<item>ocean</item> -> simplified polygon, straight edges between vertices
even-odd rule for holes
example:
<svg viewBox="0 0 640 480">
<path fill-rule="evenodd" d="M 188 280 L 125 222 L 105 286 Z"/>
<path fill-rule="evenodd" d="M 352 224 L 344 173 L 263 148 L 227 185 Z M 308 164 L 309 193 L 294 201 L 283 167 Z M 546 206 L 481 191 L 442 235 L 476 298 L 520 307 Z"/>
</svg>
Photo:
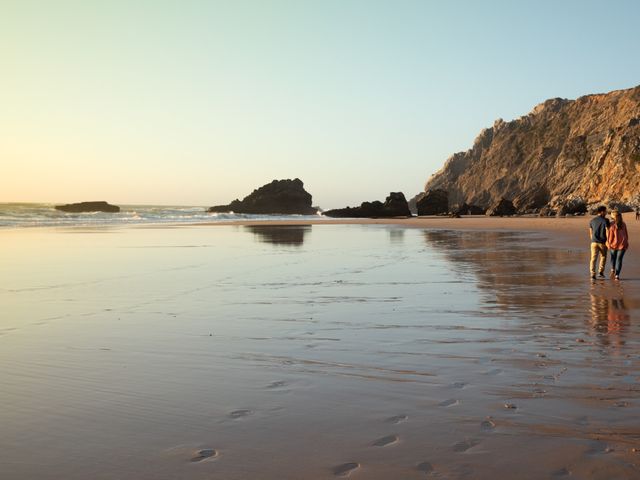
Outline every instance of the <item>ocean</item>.
<svg viewBox="0 0 640 480">
<path fill-rule="evenodd" d="M 0 203 L 0 228 L 75 226 L 107 226 L 149 224 L 184 224 L 228 222 L 246 220 L 319 219 L 319 215 L 308 216 L 296 215 L 262 215 L 223 213 L 208 213 L 205 206 L 169 206 L 147 205 L 122 205 L 120 213 L 105 213 L 101 212 L 85 213 L 66 213 L 54 209 L 56 204 L 42 203 Z"/>
</svg>

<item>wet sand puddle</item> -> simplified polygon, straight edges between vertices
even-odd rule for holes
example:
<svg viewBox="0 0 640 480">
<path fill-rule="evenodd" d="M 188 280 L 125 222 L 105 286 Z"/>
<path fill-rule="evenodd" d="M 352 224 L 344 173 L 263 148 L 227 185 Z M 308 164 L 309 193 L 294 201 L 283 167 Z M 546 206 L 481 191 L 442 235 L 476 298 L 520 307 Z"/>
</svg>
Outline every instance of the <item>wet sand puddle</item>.
<svg viewBox="0 0 640 480">
<path fill-rule="evenodd" d="M 248 227 L 120 230 L 109 235 L 51 233 L 22 242 L 25 259 L 49 240 L 58 255 L 39 266 L 15 260 L 15 283 L 0 292 L 9 320 L 0 327 L 1 358 L 0 469 L 3 478 L 191 478 L 195 479 L 410 478 L 517 478 L 637 478 L 640 445 L 638 368 L 638 297 L 634 282 L 588 281 L 583 272 L 584 252 L 550 247 L 541 236 L 499 232 L 461 232 L 357 226 Z M 67 269 L 63 280 L 50 273 L 63 265 Z"/>
</svg>

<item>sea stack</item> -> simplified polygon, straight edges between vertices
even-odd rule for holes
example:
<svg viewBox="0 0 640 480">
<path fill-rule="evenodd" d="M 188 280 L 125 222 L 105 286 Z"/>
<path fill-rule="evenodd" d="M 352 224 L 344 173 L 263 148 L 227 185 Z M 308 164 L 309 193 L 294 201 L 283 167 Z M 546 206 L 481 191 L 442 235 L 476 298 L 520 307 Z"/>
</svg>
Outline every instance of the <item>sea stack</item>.
<svg viewBox="0 0 640 480">
<path fill-rule="evenodd" d="M 120 212 L 120 207 L 110 204 L 105 201 L 92 201 L 88 202 L 84 202 L 69 204 L 55 206 L 55 209 L 61 211 L 69 213 L 76 213 L 99 212 L 116 213 Z"/>
<path fill-rule="evenodd" d="M 347 207 L 339 209 L 328 210 L 322 214 L 329 217 L 350 218 L 368 218 L 401 217 L 410 217 L 411 213 L 406 198 L 402 192 L 390 192 L 384 203 L 378 201 L 368 202 L 364 202 L 358 207 Z"/>
<path fill-rule="evenodd" d="M 236 199 L 229 204 L 210 207 L 207 212 L 224 213 L 231 212 L 249 214 L 288 214 L 313 215 L 317 213 L 317 209 L 312 207 L 312 195 L 305 190 L 303 182 L 299 179 L 275 180 L 255 190 L 242 200 Z"/>
</svg>

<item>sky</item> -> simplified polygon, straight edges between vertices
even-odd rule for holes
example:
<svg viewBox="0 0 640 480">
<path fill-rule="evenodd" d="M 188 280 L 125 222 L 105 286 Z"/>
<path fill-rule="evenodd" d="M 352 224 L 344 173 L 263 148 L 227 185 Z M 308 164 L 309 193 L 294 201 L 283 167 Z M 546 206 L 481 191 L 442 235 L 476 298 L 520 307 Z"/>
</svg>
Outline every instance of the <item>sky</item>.
<svg viewBox="0 0 640 480">
<path fill-rule="evenodd" d="M 390 191 L 403 191 L 408 199 L 423 189 L 424 183 L 455 152 L 469 149 L 478 133 L 499 118 L 511 120 L 529 112 L 537 104 L 551 97 L 576 98 L 582 95 L 632 87 L 640 84 L 640 2 L 633 0 L 444 1 L 322 0 L 315 1 L 77 0 L 0 0 L 0 202 L 69 202 L 103 199 L 115 204 L 208 205 L 225 204 L 274 179 L 299 177 L 313 196 L 313 203 L 327 209 L 384 199 Z"/>
</svg>

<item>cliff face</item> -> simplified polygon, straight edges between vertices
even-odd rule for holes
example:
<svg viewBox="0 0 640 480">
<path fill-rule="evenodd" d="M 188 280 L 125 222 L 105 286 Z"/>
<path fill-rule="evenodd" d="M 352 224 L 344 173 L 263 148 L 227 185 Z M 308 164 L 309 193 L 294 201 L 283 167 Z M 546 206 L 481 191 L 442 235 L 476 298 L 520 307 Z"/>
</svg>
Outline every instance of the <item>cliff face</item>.
<svg viewBox="0 0 640 480">
<path fill-rule="evenodd" d="M 575 100 L 555 98 L 536 106 L 529 114 L 509 122 L 498 119 L 492 127 L 481 131 L 470 150 L 452 155 L 441 170 L 432 176 L 425 185 L 425 190 L 442 189 L 448 191 L 450 205 L 466 203 L 486 208 L 504 198 L 512 200 L 519 210 L 538 209 L 548 204 L 557 205 L 572 199 L 581 198 L 587 203 L 607 203 L 613 201 L 637 204 L 640 199 L 640 86 L 631 89 L 615 91 L 605 94 L 586 95 Z"/>
</svg>

